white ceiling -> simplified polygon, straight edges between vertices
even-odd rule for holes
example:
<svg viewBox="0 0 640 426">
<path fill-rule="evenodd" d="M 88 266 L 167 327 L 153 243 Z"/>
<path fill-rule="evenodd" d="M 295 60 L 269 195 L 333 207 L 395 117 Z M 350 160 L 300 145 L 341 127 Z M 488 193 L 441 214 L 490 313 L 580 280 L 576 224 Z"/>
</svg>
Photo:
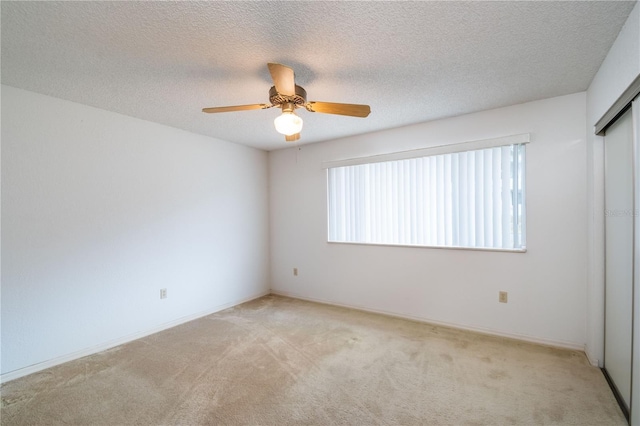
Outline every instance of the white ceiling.
<svg viewBox="0 0 640 426">
<path fill-rule="evenodd" d="M 272 83 L 265 63 L 278 62 L 291 66 L 296 71 L 296 83 L 306 88 L 309 100 L 370 104 L 373 113 L 365 119 L 300 111 L 304 126 L 300 143 L 316 142 L 586 90 L 635 2 L 569 2 L 547 1 L 525 2 L 46 2 L 1 2 L 1 83 L 266 150 L 289 146 L 272 125 L 278 109 L 211 114 L 201 113 L 203 107 L 259 103 L 268 103 L 268 91 Z"/>
</svg>

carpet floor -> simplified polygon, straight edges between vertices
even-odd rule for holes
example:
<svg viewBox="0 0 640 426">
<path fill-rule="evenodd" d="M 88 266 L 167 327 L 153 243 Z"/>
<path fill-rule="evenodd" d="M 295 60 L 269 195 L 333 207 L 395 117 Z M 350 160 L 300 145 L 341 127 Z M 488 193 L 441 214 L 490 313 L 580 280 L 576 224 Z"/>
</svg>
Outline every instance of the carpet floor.
<svg viewBox="0 0 640 426">
<path fill-rule="evenodd" d="M 358 311 L 275 296 L 267 296 L 106 351 L 39 372 L 1 385 L 1 425 L 171 425 L 576 425 L 623 425 L 627 424 L 600 370 L 590 365 L 582 352 L 552 348 Z"/>
</svg>

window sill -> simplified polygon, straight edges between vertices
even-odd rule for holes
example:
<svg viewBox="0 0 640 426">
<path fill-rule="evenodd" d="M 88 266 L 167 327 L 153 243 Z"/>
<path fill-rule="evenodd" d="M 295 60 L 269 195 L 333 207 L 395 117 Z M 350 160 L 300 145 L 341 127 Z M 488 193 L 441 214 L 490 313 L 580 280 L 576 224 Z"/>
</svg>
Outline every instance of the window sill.
<svg viewBox="0 0 640 426">
<path fill-rule="evenodd" d="M 399 244 L 368 243 L 350 242 L 331 241 L 327 241 L 328 244 L 360 245 L 369 246 L 398 247 L 428 249 L 462 250 L 475 251 L 501 252 L 514 253 L 526 253 L 527 251 L 526 247 L 519 249 L 490 248 L 474 247 L 452 246 L 433 246 L 421 245 Z"/>
</svg>

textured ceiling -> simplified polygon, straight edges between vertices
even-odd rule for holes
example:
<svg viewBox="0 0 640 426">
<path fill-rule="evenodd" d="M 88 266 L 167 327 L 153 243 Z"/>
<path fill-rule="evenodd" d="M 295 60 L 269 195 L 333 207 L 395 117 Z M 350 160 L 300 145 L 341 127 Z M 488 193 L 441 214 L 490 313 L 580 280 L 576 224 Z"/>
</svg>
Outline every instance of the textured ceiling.
<svg viewBox="0 0 640 426">
<path fill-rule="evenodd" d="M 300 143 L 316 142 L 586 90 L 635 2 L 132 2 L 1 2 L 1 69 L 2 83 L 266 150 L 289 146 L 272 126 L 278 109 L 211 114 L 200 112 L 205 107 L 268 102 L 268 91 L 272 83 L 265 63 L 279 62 L 295 68 L 296 83 L 306 88 L 309 100 L 370 104 L 373 113 L 365 119 L 300 111 L 304 126 Z"/>
</svg>

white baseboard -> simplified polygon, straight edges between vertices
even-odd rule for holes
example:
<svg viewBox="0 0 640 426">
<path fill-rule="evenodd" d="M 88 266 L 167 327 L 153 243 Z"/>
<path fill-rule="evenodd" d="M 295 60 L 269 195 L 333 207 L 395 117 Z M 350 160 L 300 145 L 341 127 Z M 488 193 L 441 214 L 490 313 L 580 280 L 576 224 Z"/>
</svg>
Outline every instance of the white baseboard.
<svg viewBox="0 0 640 426">
<path fill-rule="evenodd" d="M 599 360 L 591 357 L 589 354 L 588 350 L 587 352 L 586 344 L 584 349 L 584 351 L 589 363 L 593 366 L 596 367 L 601 367 L 599 364 Z"/>
<path fill-rule="evenodd" d="M 272 290 L 271 294 L 319 303 L 335 306 L 337 306 L 399 318 L 435 325 L 478 333 L 488 335 L 501 337 L 558 348 L 576 350 L 584 352 L 584 345 L 568 342 L 541 338 L 513 333 L 509 333 L 497 330 L 435 320 L 431 319 L 370 308 L 363 306 L 345 304 L 332 301 L 302 296 L 294 293 L 276 290 Z"/>
<path fill-rule="evenodd" d="M 102 344 L 88 348 L 0 375 L 0 383 L 4 383 L 71 361 L 103 351 L 148 336 L 179 325 L 264 296 L 270 294 L 330 305 L 337 306 L 399 318 L 457 329 L 540 344 L 555 347 L 583 351 L 586 355 L 589 362 L 594 366 L 598 366 L 598 361 L 590 358 L 583 345 L 560 341 L 539 338 L 489 329 L 439 321 L 426 318 L 369 308 L 362 306 L 345 304 L 327 300 L 302 296 L 294 293 L 275 290 L 262 292 L 248 297 L 217 306 L 209 310 L 186 316 L 151 329 L 106 342 Z"/>
<path fill-rule="evenodd" d="M 151 329 L 129 335 L 94 346 L 49 360 L 5 373 L 0 376 L 0 383 L 5 383 L 18 378 L 41 371 L 45 369 L 110 349 L 117 346 L 130 342 L 197 319 L 220 311 L 270 294 L 271 292 L 268 290 L 254 295 L 217 306 L 211 309 L 194 314 L 185 316 L 158 326 Z"/>
</svg>

